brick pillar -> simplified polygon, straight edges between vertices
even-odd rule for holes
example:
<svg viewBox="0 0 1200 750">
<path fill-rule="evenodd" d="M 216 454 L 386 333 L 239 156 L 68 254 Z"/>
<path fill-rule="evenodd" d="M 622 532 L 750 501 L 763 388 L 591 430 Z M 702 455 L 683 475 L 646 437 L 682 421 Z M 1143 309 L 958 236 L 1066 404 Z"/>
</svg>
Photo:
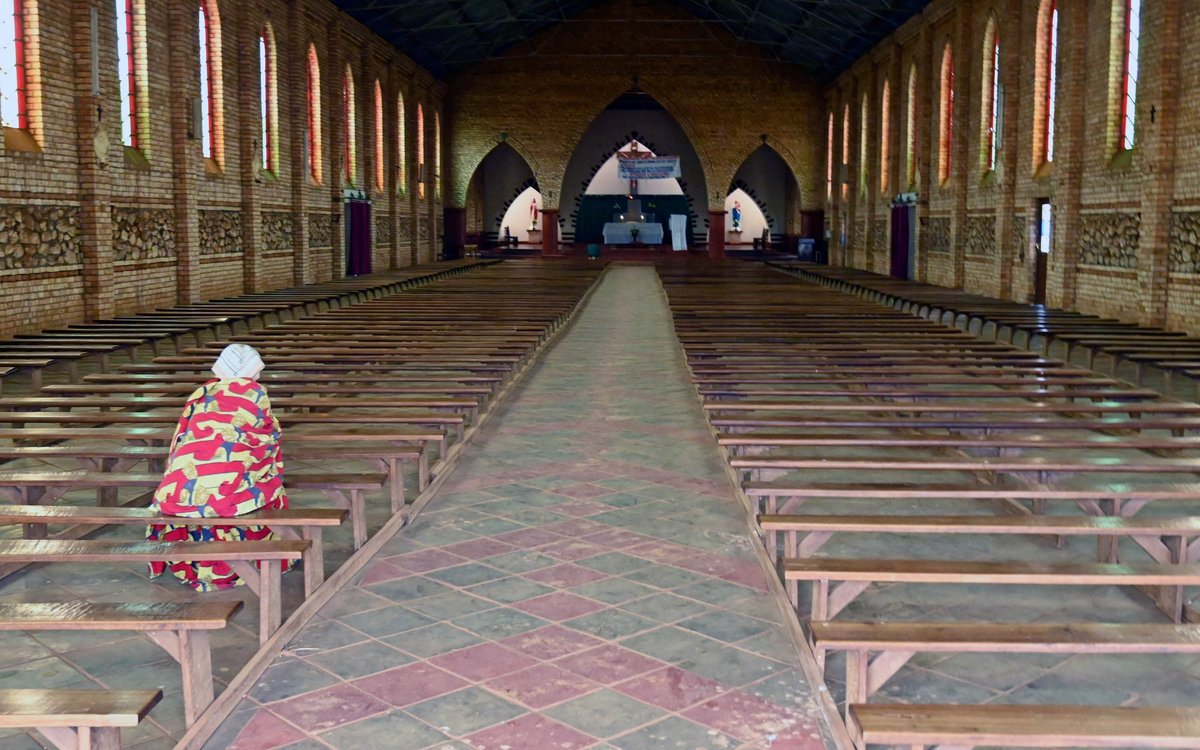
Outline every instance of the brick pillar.
<svg viewBox="0 0 1200 750">
<path fill-rule="evenodd" d="M 289 62 L 278 66 L 278 88 L 285 97 L 286 110 L 289 114 L 287 122 L 299 124 L 292 127 L 288 155 L 291 189 L 291 202 L 293 269 L 292 283 L 298 285 L 309 283 L 312 274 L 307 251 L 306 192 L 309 179 L 307 165 L 305 132 L 307 127 L 307 40 L 303 23 L 304 15 L 298 0 L 288 0 L 287 34 L 279 48 L 282 52 L 279 56 Z"/>
<path fill-rule="evenodd" d="M 240 163 L 243 284 L 244 291 L 250 293 L 264 290 L 272 285 L 271 280 L 259 280 L 259 266 L 263 251 L 260 188 L 261 176 L 251 165 L 259 162 L 261 169 L 267 169 L 269 165 L 261 164 L 262 152 L 260 120 L 258 38 L 261 27 L 256 6 L 249 3 L 240 3 L 234 6 L 237 25 L 228 30 L 236 34 L 238 66 L 237 75 L 238 86 L 237 97 L 238 104 L 239 158 Z M 255 137 L 246 137 L 255 132 Z"/>
<path fill-rule="evenodd" d="M 709 209 L 709 229 L 708 246 L 709 258 L 720 261 L 725 255 L 725 209 L 717 210 Z"/>
<path fill-rule="evenodd" d="M 1143 154 L 1142 221 L 1138 252 L 1138 288 L 1143 292 L 1141 323 L 1161 327 L 1167 326 L 1170 266 L 1169 251 L 1173 196 L 1175 184 L 1176 129 L 1180 102 L 1180 0 L 1163 0 L 1157 7 L 1161 15 L 1147 18 L 1150 22 L 1142 37 L 1156 39 L 1158 66 L 1149 66 L 1144 76 L 1147 86 L 1139 97 L 1139 102 L 1155 102 L 1153 121 L 1144 106 L 1139 107 L 1137 134 Z"/>
<path fill-rule="evenodd" d="M 833 137 L 830 145 L 833 155 L 833 177 L 828 198 L 828 205 L 830 234 L 827 251 L 828 264 L 832 266 L 842 265 L 843 261 L 841 256 L 840 237 L 844 230 L 841 213 L 841 143 L 842 131 L 841 126 L 842 98 L 838 89 L 834 89 L 829 98 L 829 105 L 833 118 Z"/>
<path fill-rule="evenodd" d="M 1021 107 L 1024 97 L 1009 95 L 1004 97 L 1004 109 L 1002 113 L 1003 130 L 1000 134 L 997 169 L 1001 193 L 995 225 L 996 258 L 998 263 L 998 296 L 1002 299 L 1013 299 L 1013 276 L 1014 266 L 1022 262 L 1023 256 L 1016 255 L 1011 239 L 1014 231 L 1019 229 L 1013 225 L 1016 202 L 1016 179 L 1019 156 L 1018 135 L 1022 116 Z M 1007 93 L 1020 91 L 1021 69 L 1019 48 L 1014 45 L 1006 58 L 1001 60 L 1001 75 L 1004 89 Z M 1000 29 L 1020 28 L 1022 0 L 1009 0 Z M 1002 57 L 1007 52 L 1002 49 Z"/>
<path fill-rule="evenodd" d="M 100 120 L 100 103 L 92 90 L 90 4 L 76 3 L 72 7 L 72 42 L 74 62 L 74 85 L 78 139 L 80 207 L 79 227 L 84 280 L 84 313 L 87 320 L 110 317 L 114 314 L 113 277 L 113 250 L 111 224 L 111 209 L 109 204 L 110 179 L 100 163 L 102 155 L 97 152 L 96 134 L 104 127 L 107 135 L 113 130 Z M 110 143 L 108 152 L 102 157 L 110 163 L 115 159 L 123 160 L 123 147 L 119 137 Z M 112 6 L 101 6 L 101 19 Z M 109 22 L 105 28 L 113 28 Z"/>
<path fill-rule="evenodd" d="M 446 206 L 444 210 L 444 229 L 445 243 L 444 258 L 449 259 L 461 258 L 466 244 L 466 208 Z"/>
<path fill-rule="evenodd" d="M 1080 216 L 1085 160 L 1095 147 L 1096 138 L 1086 130 L 1085 97 L 1062 94 L 1084 90 L 1088 74 L 1088 3 L 1061 4 L 1059 37 L 1060 71 L 1056 137 L 1062 146 L 1056 146 L 1055 169 L 1057 185 L 1053 200 L 1055 226 L 1054 250 L 1048 259 L 1047 303 L 1072 310 L 1076 306 Z"/>
<path fill-rule="evenodd" d="M 542 231 L 542 256 L 556 256 L 561 254 L 559 248 L 559 227 L 558 223 L 559 209 L 548 209 L 544 208 L 539 211 L 541 215 L 540 224 Z"/>
<path fill-rule="evenodd" d="M 971 176 L 975 171 L 978 160 L 972 157 L 970 146 L 973 123 L 971 116 L 971 81 L 974 74 L 975 45 L 971 33 L 971 13 L 963 6 L 959 5 L 957 10 L 958 16 L 957 33 L 954 47 L 955 95 L 953 106 L 953 159 L 951 181 L 954 186 L 954 196 L 951 241 L 951 250 L 953 261 L 953 287 L 963 289 L 965 281 L 965 249 L 963 245 L 967 220 L 967 207 Z"/>
<path fill-rule="evenodd" d="M 170 89 L 178 94 L 171 98 L 171 129 L 176 259 L 176 297 L 179 303 L 196 302 L 199 265 L 199 217 L 196 193 L 197 179 L 206 169 L 202 149 L 202 134 L 194 131 L 193 106 L 199 106 L 199 73 L 196 61 L 199 49 L 196 6 L 186 3 L 174 3 L 169 6 L 169 61 Z"/>
</svg>

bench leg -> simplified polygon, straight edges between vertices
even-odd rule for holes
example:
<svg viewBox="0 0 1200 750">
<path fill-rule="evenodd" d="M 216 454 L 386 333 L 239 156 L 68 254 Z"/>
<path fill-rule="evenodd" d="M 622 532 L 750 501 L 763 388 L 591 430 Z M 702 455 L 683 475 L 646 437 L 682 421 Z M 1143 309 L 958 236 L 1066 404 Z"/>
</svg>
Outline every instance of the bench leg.
<svg viewBox="0 0 1200 750">
<path fill-rule="evenodd" d="M 259 587 L 260 613 L 260 645 L 264 644 L 280 627 L 282 620 L 281 585 L 281 563 L 277 560 L 267 560 L 258 562 L 260 581 Z"/>
<path fill-rule="evenodd" d="M 389 478 L 391 505 L 391 509 L 393 514 L 400 512 L 405 503 L 403 476 L 401 472 L 400 460 L 394 457 L 387 459 L 383 462 Z"/>
<path fill-rule="evenodd" d="M 181 665 L 185 720 L 186 726 L 191 726 L 214 699 L 210 637 L 208 630 L 166 630 L 147 632 L 147 636 L 166 651 Z"/>
<path fill-rule="evenodd" d="M 351 490 L 348 494 L 336 489 L 327 489 L 322 492 L 339 507 L 348 509 L 350 513 L 354 544 L 354 549 L 358 550 L 365 543 L 367 536 L 367 530 L 365 514 L 364 490 Z"/>
<path fill-rule="evenodd" d="M 214 690 L 210 641 L 209 631 L 203 630 L 184 630 L 178 632 L 179 644 L 179 658 L 182 670 L 182 678 L 185 718 L 185 723 L 190 727 L 214 699 Z M 278 569 L 279 562 L 269 561 L 264 565 Z"/>
<path fill-rule="evenodd" d="M 302 529 L 303 538 L 311 542 L 309 549 L 305 553 L 303 558 L 306 599 L 323 583 L 324 578 L 323 533 L 321 527 L 315 526 L 307 526 Z"/>
</svg>

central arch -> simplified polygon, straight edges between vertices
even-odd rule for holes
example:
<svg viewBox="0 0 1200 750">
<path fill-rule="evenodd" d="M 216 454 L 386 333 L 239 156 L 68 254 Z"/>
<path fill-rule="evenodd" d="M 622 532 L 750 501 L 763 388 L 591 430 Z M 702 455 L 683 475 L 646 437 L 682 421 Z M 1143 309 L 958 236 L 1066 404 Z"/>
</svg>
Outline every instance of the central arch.
<svg viewBox="0 0 1200 750">
<path fill-rule="evenodd" d="M 682 194 L 689 220 L 692 246 L 705 240 L 707 182 L 699 154 L 679 121 L 654 97 L 640 90 L 620 95 L 595 117 L 578 141 L 565 169 L 559 205 L 562 213 L 563 239 L 567 242 L 585 242 L 595 238 L 577 236 L 576 232 L 588 187 L 599 172 L 618 150 L 625 149 L 634 141 L 655 154 L 679 156 L 681 175 L 676 181 Z M 643 200 L 652 194 L 642 193 Z"/>
</svg>

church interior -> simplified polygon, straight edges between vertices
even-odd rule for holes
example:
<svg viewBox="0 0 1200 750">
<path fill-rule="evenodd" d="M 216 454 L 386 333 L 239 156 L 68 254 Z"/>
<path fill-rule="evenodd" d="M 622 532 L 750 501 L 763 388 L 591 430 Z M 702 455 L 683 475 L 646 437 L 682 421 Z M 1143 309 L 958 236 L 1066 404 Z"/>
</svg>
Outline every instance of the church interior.
<svg viewBox="0 0 1200 750">
<path fill-rule="evenodd" d="M 1187 28 L 1200 34 L 1200 6 L 1175 0 L 0 0 L 0 750 L 867 750 L 871 748 L 1200 748 L 1200 47 L 1183 47 Z"/>
</svg>

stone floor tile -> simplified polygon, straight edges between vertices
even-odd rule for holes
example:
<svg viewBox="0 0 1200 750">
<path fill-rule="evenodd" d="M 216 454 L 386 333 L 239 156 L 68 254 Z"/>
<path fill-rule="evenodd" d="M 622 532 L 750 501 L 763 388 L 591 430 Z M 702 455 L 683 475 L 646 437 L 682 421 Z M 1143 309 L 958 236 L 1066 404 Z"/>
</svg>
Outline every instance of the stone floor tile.
<svg viewBox="0 0 1200 750">
<path fill-rule="evenodd" d="M 520 717 L 470 735 L 465 739 L 470 746 L 479 750 L 511 750 L 515 748 L 553 748 L 557 750 L 580 750 L 594 744 L 594 738 L 538 714 L 529 713 Z"/>
<path fill-rule="evenodd" d="M 428 661 L 435 666 L 475 682 L 483 681 L 532 666 L 537 663 L 537 659 L 493 642 L 486 642 L 432 658 Z"/>
<path fill-rule="evenodd" d="M 403 707 L 459 689 L 467 684 L 464 680 L 450 673 L 422 661 L 411 664 L 355 680 L 351 684 L 362 691 L 395 707 Z"/>
<path fill-rule="evenodd" d="M 612 687 L 617 690 L 641 701 L 667 710 L 677 712 L 724 692 L 728 689 L 720 683 L 676 667 L 665 667 L 625 681 Z"/>
<path fill-rule="evenodd" d="M 466 735 L 509 720 L 526 713 L 521 707 L 480 687 L 469 687 L 407 707 L 406 712 L 453 736 Z"/>
<path fill-rule="evenodd" d="M 534 709 L 539 709 L 568 700 L 598 689 L 598 684 L 584 677 L 551 664 L 539 664 L 533 667 L 501 676 L 486 682 L 485 686 L 500 695 Z"/>
<path fill-rule="evenodd" d="M 323 731 L 388 710 L 387 704 L 348 684 L 340 684 L 332 687 L 304 694 L 272 705 L 271 710 L 302 729 L 310 733 Z"/>
<path fill-rule="evenodd" d="M 544 714 L 599 739 L 610 738 L 660 718 L 665 714 L 661 710 L 609 689 L 603 689 L 544 710 Z"/>
</svg>

